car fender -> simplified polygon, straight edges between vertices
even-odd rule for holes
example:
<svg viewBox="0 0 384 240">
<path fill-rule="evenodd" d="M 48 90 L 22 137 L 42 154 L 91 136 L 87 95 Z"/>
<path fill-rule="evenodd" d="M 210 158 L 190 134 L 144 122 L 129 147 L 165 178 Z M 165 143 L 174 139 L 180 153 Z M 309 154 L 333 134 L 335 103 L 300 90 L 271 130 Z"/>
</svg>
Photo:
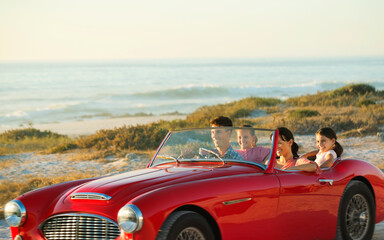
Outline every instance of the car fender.
<svg viewBox="0 0 384 240">
<path fill-rule="evenodd" d="M 68 194 L 68 190 L 69 191 L 89 181 L 96 179 L 94 178 L 90 179 L 84 179 L 66 182 L 53 185 L 33 190 L 22 195 L 17 198 L 16 199 L 21 201 L 25 207 L 27 212 L 27 219 L 22 228 L 35 233 L 37 231 L 39 230 L 33 227 L 38 226 L 46 217 L 50 215 L 52 210 L 56 204 L 62 196 Z M 18 232 L 18 227 L 11 227 L 12 236 L 16 236 Z M 44 206 L 43 208 L 40 206 Z"/>
<path fill-rule="evenodd" d="M 352 180 L 359 180 L 367 184 L 370 189 L 371 189 L 375 199 L 376 207 L 376 223 L 380 222 L 384 220 L 384 174 L 380 169 L 373 165 L 367 162 L 361 160 L 351 159 L 343 159 L 337 163 L 334 167 L 334 172 L 333 176 L 335 181 L 343 181 L 344 188 Z"/>
</svg>

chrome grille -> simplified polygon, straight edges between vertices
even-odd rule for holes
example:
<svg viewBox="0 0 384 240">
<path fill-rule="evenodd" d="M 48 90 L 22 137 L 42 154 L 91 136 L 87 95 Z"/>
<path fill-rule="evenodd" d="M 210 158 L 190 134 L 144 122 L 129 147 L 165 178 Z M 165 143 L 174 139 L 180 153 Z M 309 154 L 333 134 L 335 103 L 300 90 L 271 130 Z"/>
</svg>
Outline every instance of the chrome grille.
<svg viewBox="0 0 384 240">
<path fill-rule="evenodd" d="M 65 214 L 63 215 L 59 215 L 46 220 L 40 228 L 41 228 L 44 235 L 48 240 L 70 240 L 91 239 L 115 240 L 120 234 L 120 230 L 117 224 L 110 220 L 106 218 L 100 216 L 87 214 Z"/>
</svg>

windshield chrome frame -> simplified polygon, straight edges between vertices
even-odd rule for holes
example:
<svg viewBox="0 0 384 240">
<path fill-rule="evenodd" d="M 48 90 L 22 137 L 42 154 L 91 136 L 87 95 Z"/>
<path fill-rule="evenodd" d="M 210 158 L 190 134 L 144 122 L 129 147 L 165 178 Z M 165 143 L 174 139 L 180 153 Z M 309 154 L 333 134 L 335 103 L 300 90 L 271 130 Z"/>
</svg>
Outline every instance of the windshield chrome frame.
<svg viewBox="0 0 384 240">
<path fill-rule="evenodd" d="M 150 162 L 147 166 L 147 168 L 152 167 L 152 165 L 160 150 L 161 148 L 162 150 L 162 148 L 165 143 L 169 138 L 173 132 L 172 131 L 168 131 L 167 135 L 166 135 L 157 149 Z"/>
</svg>

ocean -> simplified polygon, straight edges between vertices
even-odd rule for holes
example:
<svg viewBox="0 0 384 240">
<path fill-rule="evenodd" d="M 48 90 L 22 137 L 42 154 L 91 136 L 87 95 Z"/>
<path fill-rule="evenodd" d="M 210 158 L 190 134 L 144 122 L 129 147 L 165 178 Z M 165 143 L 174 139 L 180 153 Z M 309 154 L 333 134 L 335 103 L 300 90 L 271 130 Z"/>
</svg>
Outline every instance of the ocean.
<svg viewBox="0 0 384 240">
<path fill-rule="evenodd" d="M 0 128 L 11 128 L 36 124 L 118 117 L 134 115 L 181 113 L 188 114 L 202 106 L 229 102 L 252 96 L 286 99 L 293 96 L 299 96 L 338 88 L 351 83 L 367 83 L 379 90 L 384 90 L 384 57 L 375 57 L 270 59 L 224 59 L 162 60 L 63 62 L 38 62 L 33 63 L 9 62 L 0 62 Z"/>
</svg>

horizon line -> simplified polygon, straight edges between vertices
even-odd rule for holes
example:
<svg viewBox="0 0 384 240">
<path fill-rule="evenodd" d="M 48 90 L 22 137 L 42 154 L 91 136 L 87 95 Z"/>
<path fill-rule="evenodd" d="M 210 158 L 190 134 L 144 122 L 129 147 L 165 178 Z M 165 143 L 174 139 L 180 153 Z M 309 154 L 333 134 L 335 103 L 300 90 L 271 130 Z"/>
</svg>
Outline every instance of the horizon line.
<svg viewBox="0 0 384 240">
<path fill-rule="evenodd" d="M 330 60 L 335 59 L 346 59 L 369 58 L 384 58 L 384 55 L 348 55 L 344 56 L 301 56 L 279 57 L 207 57 L 173 58 L 127 58 L 105 59 L 48 59 L 24 60 L 20 59 L 16 60 L 4 60 L 0 59 L 0 64 L 9 63 L 88 63 L 93 62 L 97 63 L 104 62 L 140 62 L 163 61 L 217 61 L 240 60 L 303 60 L 307 59 L 312 60 L 318 60 L 325 59 Z"/>
</svg>

